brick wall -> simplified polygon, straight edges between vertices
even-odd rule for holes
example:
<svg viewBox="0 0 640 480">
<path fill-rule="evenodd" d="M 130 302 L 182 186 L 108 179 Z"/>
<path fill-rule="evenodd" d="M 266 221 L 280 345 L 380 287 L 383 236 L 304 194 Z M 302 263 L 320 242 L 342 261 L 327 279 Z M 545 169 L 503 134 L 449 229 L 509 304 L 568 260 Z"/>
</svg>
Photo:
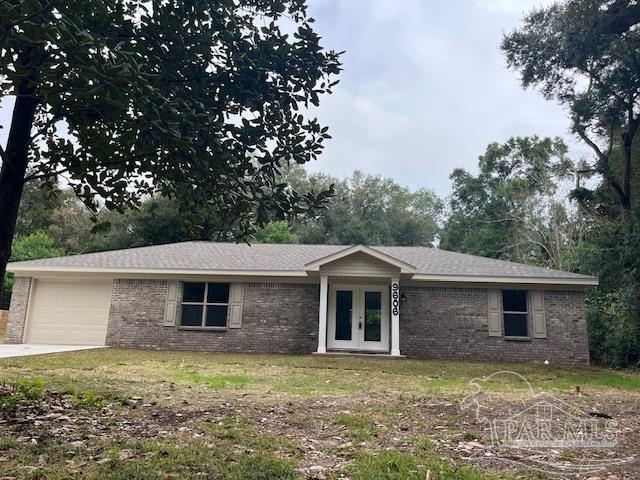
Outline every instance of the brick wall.
<svg viewBox="0 0 640 480">
<path fill-rule="evenodd" d="M 588 364 L 589 360 L 584 293 L 573 291 L 545 291 L 544 299 L 547 328 L 547 338 L 532 338 L 527 341 L 507 340 L 503 337 L 488 337 L 488 316 L 487 293 L 486 289 L 458 288 L 404 287 L 400 291 L 405 294 L 406 300 L 401 304 L 400 317 L 400 353 L 411 357 L 501 361 L 511 362 L 548 360 L 555 363 Z"/>
<path fill-rule="evenodd" d="M 196 331 L 162 326 L 167 288 L 167 282 L 162 280 L 139 280 L 117 279 L 113 285 L 107 344 L 113 346 L 185 350 L 280 353 L 310 353 L 316 351 L 319 296 L 319 285 L 295 284 L 245 283 L 242 328 L 223 331 Z M 525 341 L 511 341 L 504 338 L 488 336 L 487 290 L 476 288 L 407 287 L 400 287 L 406 298 L 400 310 L 400 352 L 408 357 L 503 361 L 550 361 L 554 363 L 588 364 L 588 348 L 584 293 L 573 291 L 546 291 L 544 296 L 548 338 Z M 6 337 L 6 343 L 18 343 L 22 341 L 31 281 L 30 277 L 16 277 Z"/>
<path fill-rule="evenodd" d="M 245 284 L 242 324 L 241 328 L 214 331 L 181 330 L 177 327 L 162 327 L 167 286 L 167 282 L 159 280 L 136 280 L 118 279 L 114 282 L 107 340 L 107 345 L 160 349 L 278 353 L 311 353 L 317 349 L 317 330 L 319 299 L 319 285 L 249 283 Z"/>
<path fill-rule="evenodd" d="M 9 318 L 6 330 L 5 343 L 11 344 L 22 343 L 26 318 L 30 291 L 32 281 L 31 277 L 15 277 L 11 298 Z"/>
</svg>

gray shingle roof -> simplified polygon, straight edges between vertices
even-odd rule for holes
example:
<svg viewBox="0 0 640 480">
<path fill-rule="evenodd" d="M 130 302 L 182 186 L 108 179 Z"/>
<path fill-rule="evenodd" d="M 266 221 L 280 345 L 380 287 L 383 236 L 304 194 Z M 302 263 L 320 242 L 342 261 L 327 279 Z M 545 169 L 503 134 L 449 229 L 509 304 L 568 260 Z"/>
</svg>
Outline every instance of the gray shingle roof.
<svg viewBox="0 0 640 480">
<path fill-rule="evenodd" d="M 305 264 L 348 248 L 343 245 L 306 245 L 256 244 L 252 245 L 201 241 L 135 248 L 21 262 L 10 263 L 8 270 L 25 270 L 31 268 L 43 270 L 49 267 L 53 270 L 60 268 L 107 269 L 131 269 L 204 270 L 305 272 Z M 593 277 L 555 270 L 424 247 L 397 247 L 375 246 L 370 248 L 414 266 L 416 275 L 505 277 L 589 280 Z"/>
</svg>

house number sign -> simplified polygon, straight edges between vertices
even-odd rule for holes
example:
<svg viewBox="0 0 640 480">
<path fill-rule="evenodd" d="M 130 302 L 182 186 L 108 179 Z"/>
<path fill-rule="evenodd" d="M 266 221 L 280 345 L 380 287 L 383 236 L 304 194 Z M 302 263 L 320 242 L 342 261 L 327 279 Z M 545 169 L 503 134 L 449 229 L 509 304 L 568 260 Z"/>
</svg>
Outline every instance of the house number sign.
<svg viewBox="0 0 640 480">
<path fill-rule="evenodd" d="M 393 314 L 395 316 L 399 314 L 399 283 L 397 282 L 392 282 L 391 290 L 392 304 L 392 316 Z"/>
</svg>

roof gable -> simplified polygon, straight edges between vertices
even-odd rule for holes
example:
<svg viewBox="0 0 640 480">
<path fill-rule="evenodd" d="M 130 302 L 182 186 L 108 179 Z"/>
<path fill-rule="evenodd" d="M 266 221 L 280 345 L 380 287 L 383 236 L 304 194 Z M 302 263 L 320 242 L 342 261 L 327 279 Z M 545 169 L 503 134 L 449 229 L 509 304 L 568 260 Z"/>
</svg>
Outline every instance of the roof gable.
<svg viewBox="0 0 640 480">
<path fill-rule="evenodd" d="M 350 256 L 362 254 L 385 263 L 400 270 L 400 273 L 415 273 L 415 266 L 369 247 L 362 245 L 356 245 L 339 251 L 305 264 L 306 271 L 319 271 L 321 267 L 328 264 Z"/>
</svg>

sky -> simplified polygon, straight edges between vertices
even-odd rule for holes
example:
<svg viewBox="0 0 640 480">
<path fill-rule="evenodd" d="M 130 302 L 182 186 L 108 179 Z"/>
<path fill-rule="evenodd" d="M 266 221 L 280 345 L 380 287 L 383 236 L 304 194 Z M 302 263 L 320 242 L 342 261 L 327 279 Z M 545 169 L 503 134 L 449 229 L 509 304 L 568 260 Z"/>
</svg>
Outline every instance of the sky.
<svg viewBox="0 0 640 480">
<path fill-rule="evenodd" d="M 454 168 L 460 167 L 473 171 L 481 154 L 489 143 L 506 141 L 511 136 L 539 135 L 565 137 L 574 156 L 584 155 L 587 151 L 568 133 L 569 123 L 563 109 L 533 90 L 525 91 L 521 88 L 518 73 L 508 70 L 499 47 L 503 33 L 508 33 L 519 25 L 525 11 L 552 2 L 537 0 L 310 0 L 310 13 L 316 20 L 315 27 L 323 39 L 323 47 L 346 51 L 343 58 L 344 68 L 333 95 L 322 97 L 318 115 L 322 123 L 328 125 L 332 136 L 321 158 L 308 166 L 308 170 L 329 172 L 340 177 L 347 176 L 355 169 L 391 177 L 413 189 L 428 188 L 443 196 L 450 192 L 449 175 Z"/>
<path fill-rule="evenodd" d="M 458 166 L 474 172 L 478 158 L 492 141 L 504 142 L 511 136 L 539 135 L 564 137 L 576 158 L 587 152 L 568 132 L 569 123 L 563 109 L 533 90 L 525 91 L 520 86 L 518 73 L 507 70 L 499 45 L 503 34 L 517 28 L 525 11 L 552 2 L 544 0 L 309 0 L 309 11 L 326 48 L 347 52 L 343 55 L 344 70 L 332 95 L 322 97 L 320 106 L 316 113 L 322 123 L 329 126 L 332 137 L 319 160 L 308 164 L 309 171 L 322 171 L 343 178 L 356 169 L 390 177 L 412 189 L 427 188 L 444 197 L 450 192 L 449 174 Z M 0 107 L 0 140 L 4 144 L 9 123 L 10 101 L 5 101 Z"/>
</svg>

